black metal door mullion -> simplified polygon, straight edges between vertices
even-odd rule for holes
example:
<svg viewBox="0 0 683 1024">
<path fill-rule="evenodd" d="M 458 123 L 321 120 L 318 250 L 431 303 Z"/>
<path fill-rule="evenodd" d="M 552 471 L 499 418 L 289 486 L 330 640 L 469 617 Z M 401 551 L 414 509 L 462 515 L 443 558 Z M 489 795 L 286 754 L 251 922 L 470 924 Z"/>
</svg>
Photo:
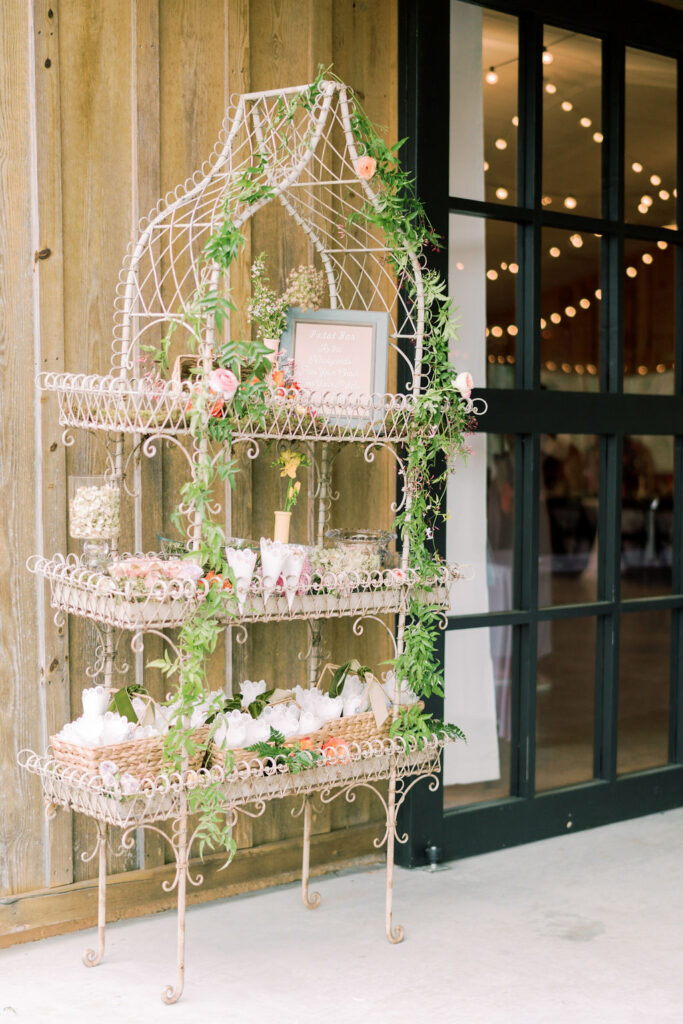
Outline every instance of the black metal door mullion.
<svg viewBox="0 0 683 1024">
<path fill-rule="evenodd" d="M 594 772 L 595 777 L 611 781 L 616 778 L 620 616 L 619 610 L 621 571 L 621 485 L 623 442 L 621 434 L 611 433 L 600 437 L 600 454 L 598 546 L 598 599 L 615 603 L 612 612 L 597 620 L 595 684 Z M 625 53 L 623 43 L 613 38 L 603 41 L 602 100 L 603 145 L 602 160 L 603 197 L 602 216 L 620 225 L 615 232 L 603 236 L 601 250 L 601 282 L 602 296 L 600 326 L 601 345 L 600 374 L 601 391 L 606 394 L 620 394 L 623 390 L 624 339 L 623 320 L 623 271 L 624 123 Z"/>
<path fill-rule="evenodd" d="M 527 622 L 514 628 L 512 665 L 513 703 L 511 761 L 511 795 L 529 799 L 533 798 L 535 771 L 537 621 L 535 617 L 538 601 L 538 471 L 540 447 L 538 434 L 522 434 L 515 438 L 515 494 L 513 584 L 513 606 L 531 613 Z M 542 74 L 543 26 L 538 17 L 522 16 L 519 25 L 519 75 L 518 196 L 520 206 L 533 211 L 532 216 L 518 224 L 518 250 L 517 313 L 520 329 L 516 375 L 516 388 L 535 391 L 540 385 L 540 357 L 541 227 L 540 214 L 542 137 Z"/>
<path fill-rule="evenodd" d="M 669 761 L 683 763 L 683 610 L 672 608 L 671 617 L 670 710 L 669 723 Z M 679 592 L 683 586 L 683 437 L 679 435 L 674 439 L 674 488 L 672 558 L 672 592 Z M 674 389 L 676 396 L 683 396 L 683 249 L 677 244 L 675 256 L 675 331 L 674 346 L 675 358 Z M 681 225 L 683 216 L 683 58 L 677 61 L 677 137 L 676 144 L 677 166 L 677 224 Z"/>
</svg>

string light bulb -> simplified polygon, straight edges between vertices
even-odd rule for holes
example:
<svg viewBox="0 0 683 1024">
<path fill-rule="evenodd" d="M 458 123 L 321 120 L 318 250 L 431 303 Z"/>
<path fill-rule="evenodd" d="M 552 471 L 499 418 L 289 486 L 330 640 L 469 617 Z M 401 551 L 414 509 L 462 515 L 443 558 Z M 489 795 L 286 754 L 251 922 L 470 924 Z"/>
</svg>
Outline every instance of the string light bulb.
<svg viewBox="0 0 683 1024">
<path fill-rule="evenodd" d="M 642 254 L 641 259 L 644 264 L 649 265 L 653 263 L 653 254 L 646 252 Z"/>
<path fill-rule="evenodd" d="M 664 240 L 660 240 L 656 242 L 658 249 L 662 250 L 666 250 L 668 246 L 668 242 Z"/>
<path fill-rule="evenodd" d="M 641 196 L 640 203 L 641 204 L 647 207 L 652 206 L 653 202 L 652 198 L 649 194 L 645 194 Z"/>
<path fill-rule="evenodd" d="M 576 316 L 576 308 L 570 305 L 565 308 L 564 312 L 567 317 L 572 318 Z"/>
<path fill-rule="evenodd" d="M 496 189 L 496 196 L 499 200 L 503 200 L 507 199 L 509 194 L 507 189 L 501 186 Z"/>
<path fill-rule="evenodd" d="M 589 309 L 591 304 L 589 299 L 587 298 L 583 298 L 579 300 L 579 305 L 582 309 L 586 310 Z"/>
<path fill-rule="evenodd" d="M 660 190 L 658 194 L 660 199 L 664 200 L 665 201 L 669 200 L 670 196 L 670 194 L 667 190 L 663 189 L 661 190 Z"/>
<path fill-rule="evenodd" d="M 498 272 L 494 269 L 489 269 L 486 274 L 487 278 L 492 281 L 497 280 L 498 276 Z"/>
<path fill-rule="evenodd" d="M 650 182 L 653 186 L 657 186 L 661 185 L 661 180 L 662 180 L 660 176 L 656 174 L 652 174 L 650 177 Z"/>
<path fill-rule="evenodd" d="M 554 246 L 549 249 L 549 253 L 551 257 L 555 258 L 559 257 L 561 252 L 559 248 L 555 246 Z"/>
<path fill-rule="evenodd" d="M 549 65 L 553 63 L 554 58 L 553 54 L 544 47 L 542 55 L 542 63 L 545 65 Z"/>
<path fill-rule="evenodd" d="M 577 201 L 575 197 L 571 196 L 567 196 L 564 200 L 564 205 L 567 209 L 574 210 L 577 206 Z"/>
<path fill-rule="evenodd" d="M 514 115 L 511 120 L 511 122 L 514 127 L 518 127 L 519 123 L 519 117 L 516 115 Z"/>
<path fill-rule="evenodd" d="M 591 119 L 587 117 L 580 117 L 579 123 L 581 126 L 586 128 L 591 127 L 592 123 Z"/>
<path fill-rule="evenodd" d="M 632 266 L 628 266 L 626 269 L 626 275 L 632 279 L 636 277 L 638 272 L 636 268 Z"/>
<path fill-rule="evenodd" d="M 598 131 L 597 131 L 593 133 L 593 140 L 597 143 L 602 143 L 604 138 L 603 133 Z"/>
<path fill-rule="evenodd" d="M 632 166 L 632 170 L 636 173 L 641 173 L 643 169 L 643 165 L 638 162 L 633 162 L 631 166 Z"/>
<path fill-rule="evenodd" d="M 550 82 L 545 85 L 545 89 L 548 94 L 553 95 L 557 92 L 557 88 L 555 84 Z"/>
<path fill-rule="evenodd" d="M 502 151 L 506 149 L 508 144 L 506 140 L 502 138 L 497 138 L 494 144 L 497 149 Z"/>
<path fill-rule="evenodd" d="M 560 323 L 562 318 L 560 314 L 555 312 L 551 314 L 550 315 L 550 320 L 553 324 L 557 324 L 556 325 Z"/>
<path fill-rule="evenodd" d="M 575 233 L 570 236 L 570 241 L 572 245 L 576 248 L 581 248 L 584 243 L 582 236 L 577 233 Z"/>
<path fill-rule="evenodd" d="M 485 80 L 488 84 L 493 85 L 497 84 L 499 80 L 499 76 L 492 65 L 488 71 L 487 71 L 485 76 Z"/>
<path fill-rule="evenodd" d="M 566 112 L 569 112 L 573 110 L 573 103 L 566 100 L 561 103 L 561 109 Z"/>
</svg>

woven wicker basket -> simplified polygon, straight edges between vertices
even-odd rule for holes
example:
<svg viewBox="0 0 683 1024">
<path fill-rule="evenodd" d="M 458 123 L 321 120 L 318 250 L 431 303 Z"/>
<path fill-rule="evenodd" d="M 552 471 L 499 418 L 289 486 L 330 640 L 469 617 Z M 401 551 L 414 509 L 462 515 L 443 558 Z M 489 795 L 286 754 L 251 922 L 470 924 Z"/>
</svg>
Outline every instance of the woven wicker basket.
<svg viewBox="0 0 683 1024">
<path fill-rule="evenodd" d="M 164 762 L 163 749 L 163 737 L 157 737 L 126 741 L 122 743 L 90 748 L 71 744 L 54 736 L 49 739 L 55 760 L 61 768 L 77 768 L 98 776 L 101 762 L 112 761 L 121 773 L 127 772 L 139 780 L 147 779 L 168 770 L 168 762 Z M 193 737 L 201 748 L 188 758 L 187 769 L 197 770 L 201 767 L 205 753 L 205 746 L 208 739 L 209 726 L 194 730 Z"/>
<path fill-rule="evenodd" d="M 391 713 L 381 727 L 377 726 L 374 714 L 371 710 L 356 715 L 334 719 L 328 722 L 319 730 L 290 740 L 288 746 L 304 739 L 310 742 L 310 749 L 320 749 L 327 740 L 331 739 L 343 741 L 349 744 L 388 738 L 392 720 Z M 242 760 L 249 762 L 258 756 L 255 752 L 244 749 L 226 750 L 211 742 L 209 748 L 210 766 L 224 766 L 226 753 L 232 753 L 235 763 Z M 423 710 L 424 702 L 418 702 L 418 706 Z"/>
</svg>

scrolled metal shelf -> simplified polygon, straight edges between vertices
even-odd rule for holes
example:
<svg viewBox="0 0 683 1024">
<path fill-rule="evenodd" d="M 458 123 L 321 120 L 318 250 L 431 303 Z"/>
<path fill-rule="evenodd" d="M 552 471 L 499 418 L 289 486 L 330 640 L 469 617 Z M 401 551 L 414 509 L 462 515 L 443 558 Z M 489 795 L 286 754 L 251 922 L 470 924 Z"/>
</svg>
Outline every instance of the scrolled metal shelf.
<svg viewBox="0 0 683 1024">
<path fill-rule="evenodd" d="M 249 415 L 235 421 L 233 441 L 248 441 L 259 439 L 405 443 L 408 438 L 414 400 L 411 395 L 393 394 L 352 394 L 299 390 L 294 397 L 283 397 L 275 387 L 266 397 L 265 416 Z M 40 375 L 38 382 L 40 389 L 58 394 L 60 424 L 64 427 L 143 435 L 178 435 L 190 433 L 190 415 L 194 386 L 191 382 L 171 380 L 152 383 L 143 378 L 51 372 Z M 225 405 L 225 415 L 230 417 L 231 405 Z"/>
<path fill-rule="evenodd" d="M 439 609 L 448 609 L 450 586 L 463 575 L 459 566 L 445 563 L 434 577 L 424 578 L 414 569 L 369 572 L 325 573 L 293 595 L 290 602 L 283 584 L 265 587 L 263 579 L 253 584 L 241 610 L 227 597 L 223 620 L 228 625 L 287 620 L 337 618 L 375 613 L 389 614 L 409 611 L 410 600 L 415 597 Z M 198 584 L 178 580 L 155 583 L 147 592 L 134 587 L 131 581 L 116 582 L 105 573 L 84 567 L 74 554 L 66 556 L 56 555 L 51 559 L 33 555 L 27 562 L 29 570 L 47 579 L 50 585 L 52 607 L 57 610 L 135 632 L 176 627 L 188 619 L 205 596 L 208 584 L 202 579 Z"/>
<path fill-rule="evenodd" d="M 81 768 L 60 766 L 50 754 L 41 755 L 29 750 L 20 751 L 17 762 L 28 772 L 40 776 L 46 805 L 76 810 L 100 821 L 124 828 L 178 817 L 182 812 L 182 800 L 190 791 L 218 784 L 226 810 L 273 800 L 319 793 L 326 795 L 338 787 L 347 788 L 389 778 L 393 765 L 397 778 L 438 773 L 444 741 L 434 736 L 421 747 L 400 737 L 349 742 L 336 761 L 330 750 L 323 752 L 325 761 L 293 774 L 283 764 L 255 756 L 247 760 L 240 760 L 227 772 L 219 766 L 180 773 L 163 773 L 143 782 L 138 793 L 123 795 L 120 790 L 105 784 L 101 778 Z"/>
</svg>

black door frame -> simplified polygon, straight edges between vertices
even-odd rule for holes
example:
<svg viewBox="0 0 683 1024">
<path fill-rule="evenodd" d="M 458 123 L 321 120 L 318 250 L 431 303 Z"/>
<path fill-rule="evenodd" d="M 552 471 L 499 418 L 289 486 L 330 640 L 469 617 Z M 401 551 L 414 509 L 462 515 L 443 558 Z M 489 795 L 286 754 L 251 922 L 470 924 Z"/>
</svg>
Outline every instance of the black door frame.
<svg viewBox="0 0 683 1024">
<path fill-rule="evenodd" d="M 517 301 L 519 331 L 514 390 L 479 389 L 475 394 L 486 399 L 489 410 L 480 423 L 481 431 L 515 434 L 515 487 L 514 610 L 449 618 L 448 629 L 513 626 L 513 745 L 510 798 L 443 811 L 441 789 L 433 794 L 418 786 L 411 791 L 402 810 L 402 825 L 411 838 L 398 852 L 399 862 L 411 867 L 426 863 L 425 847 L 439 845 L 446 860 L 683 805 L 683 319 L 683 232 L 624 223 L 624 57 L 626 45 L 654 51 L 678 60 L 678 111 L 677 224 L 683 220 L 683 13 L 646 0 L 596 3 L 577 0 L 570 6 L 553 0 L 466 0 L 519 18 L 519 71 L 518 206 L 448 196 L 449 0 L 399 0 L 399 136 L 407 139 L 402 156 L 435 229 L 447 240 L 449 212 L 516 223 L 519 267 Z M 551 211 L 541 206 L 542 103 L 542 56 L 544 23 L 602 38 L 603 64 L 603 215 L 598 219 Z M 586 604 L 538 609 L 538 546 L 537 516 L 541 433 L 601 434 L 599 524 L 599 575 L 597 600 Z M 597 618 L 594 779 L 581 785 L 534 794 L 537 630 L 539 622 L 590 615 Z M 540 239 L 543 226 L 600 233 L 602 278 L 600 390 L 596 395 L 540 391 Z M 670 595 L 623 601 L 620 596 L 621 460 L 624 434 L 674 434 L 674 557 Z M 618 778 L 616 760 L 619 634 L 622 617 L 633 611 L 671 610 L 671 660 L 669 765 Z M 675 373 L 674 396 L 623 395 L 623 258 L 625 237 L 653 241 L 663 238 L 675 245 Z M 447 245 L 429 261 L 447 279 Z M 436 698 L 429 709 L 441 714 L 444 703 Z M 446 537 L 437 539 L 443 553 Z"/>
</svg>

